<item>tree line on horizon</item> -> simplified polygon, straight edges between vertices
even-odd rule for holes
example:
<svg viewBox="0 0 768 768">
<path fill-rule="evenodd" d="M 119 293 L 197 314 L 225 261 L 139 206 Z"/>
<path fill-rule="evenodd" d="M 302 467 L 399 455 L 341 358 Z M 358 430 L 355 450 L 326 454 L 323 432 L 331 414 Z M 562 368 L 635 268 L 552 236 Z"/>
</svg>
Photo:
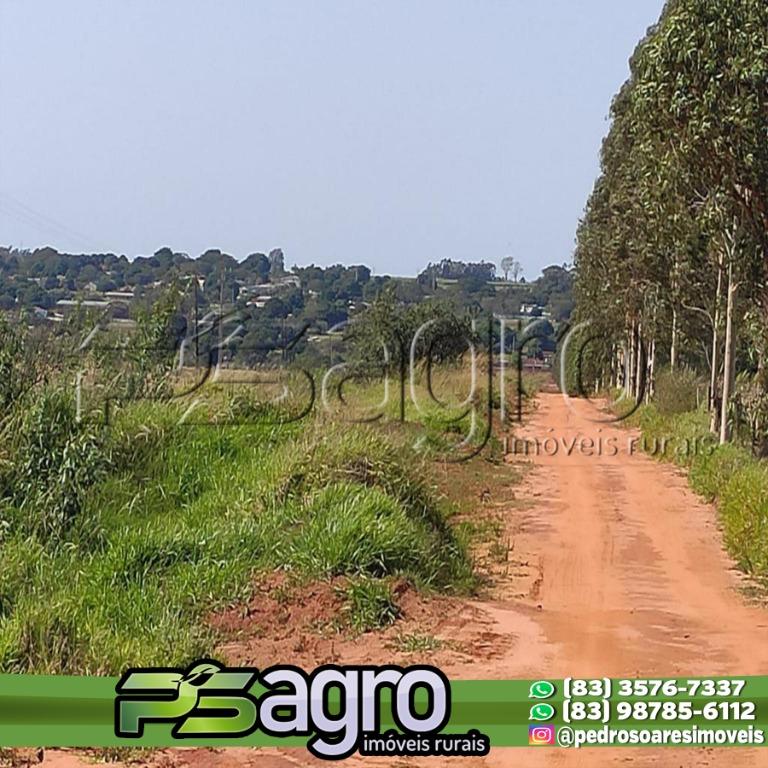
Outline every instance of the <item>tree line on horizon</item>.
<svg viewBox="0 0 768 768">
<path fill-rule="evenodd" d="M 548 266 L 536 281 L 514 285 L 495 280 L 495 266 L 488 262 L 466 262 L 445 259 L 437 264 L 429 264 L 416 279 L 374 275 L 367 265 L 295 266 L 287 270 L 281 249 L 252 254 L 242 261 L 213 248 L 196 259 L 163 247 L 151 256 L 132 260 L 112 254 L 63 254 L 50 247 L 24 252 L 0 248 L 0 311 L 40 325 L 62 324 L 61 311 L 69 324 L 92 325 L 107 311 L 82 301 L 110 299 L 109 317 L 115 319 L 140 321 L 175 295 L 175 336 L 196 338 L 194 354 L 204 361 L 216 340 L 210 330 L 217 314 L 221 316 L 221 334 L 226 340 L 223 354 L 236 365 L 259 365 L 286 357 L 310 365 L 340 361 L 345 351 L 340 344 L 318 345 L 317 338 L 353 319 L 363 337 L 373 329 L 384 338 L 432 318 L 442 329 L 460 329 L 458 346 L 465 344 L 467 322 L 482 315 L 515 316 L 524 311 L 532 315 L 546 315 L 556 324 L 566 321 L 573 307 L 572 272 L 564 266 Z M 450 345 L 439 353 L 440 360 L 455 353 Z M 61 298 L 69 301 L 67 308 L 56 305 Z M 125 297 L 113 294 L 125 291 Z"/>
<path fill-rule="evenodd" d="M 59 299 L 87 298 L 91 294 L 125 291 L 132 292 L 138 300 L 151 303 L 161 289 L 175 282 L 188 286 L 197 277 L 201 307 L 205 308 L 222 300 L 226 304 L 244 303 L 259 293 L 259 287 L 284 281 L 284 287 L 269 305 L 268 315 L 287 316 L 308 307 L 311 317 L 333 325 L 348 318 L 350 302 L 364 304 L 373 301 L 387 285 L 394 291 L 397 300 L 405 304 L 416 303 L 437 295 L 450 300 L 457 310 L 516 314 L 524 304 L 534 304 L 550 311 L 557 320 L 566 320 L 572 308 L 572 273 L 566 266 L 546 267 L 539 278 L 514 290 L 513 285 L 497 292 L 496 267 L 488 261 L 473 262 L 445 259 L 436 264 L 429 264 L 415 279 L 376 275 L 365 264 L 320 266 L 315 265 L 286 267 L 283 251 L 277 247 L 268 253 L 252 253 L 241 261 L 217 249 L 210 249 L 196 258 L 164 246 L 152 255 L 129 259 L 121 254 L 63 254 L 50 246 L 26 251 L 0 246 L 0 312 L 35 308 L 52 309 Z M 290 275 L 298 279 L 294 282 L 284 280 Z"/>
<path fill-rule="evenodd" d="M 590 341 L 583 355 L 582 379 L 597 385 L 624 386 L 629 395 L 652 394 L 660 369 L 697 371 L 707 382 L 706 407 L 710 415 L 710 427 L 722 443 L 732 440 L 736 425 L 746 424 L 757 452 L 768 450 L 768 87 L 768 4 L 763 0 L 668 0 L 658 21 L 638 45 L 630 61 L 630 76 L 612 101 L 611 126 L 601 150 L 601 170 L 578 230 L 576 255 L 576 320 L 590 324 L 581 337 Z"/>
</svg>

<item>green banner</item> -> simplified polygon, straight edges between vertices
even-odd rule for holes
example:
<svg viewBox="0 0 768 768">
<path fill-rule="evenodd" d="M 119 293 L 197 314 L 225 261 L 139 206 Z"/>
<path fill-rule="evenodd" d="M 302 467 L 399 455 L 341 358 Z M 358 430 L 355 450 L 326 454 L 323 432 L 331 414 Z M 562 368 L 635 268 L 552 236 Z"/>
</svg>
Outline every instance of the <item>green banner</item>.
<svg viewBox="0 0 768 768">
<path fill-rule="evenodd" d="M 465 735 L 475 732 L 488 737 L 491 747 L 688 746 L 762 746 L 768 726 L 768 677 L 736 678 L 680 678 L 673 680 L 524 680 L 514 681 L 454 680 L 449 683 L 449 718 L 440 733 Z M 213 746 L 306 746 L 309 735 L 272 736 L 260 728 L 265 693 L 286 689 L 262 684 L 258 671 L 217 669 L 202 682 L 187 670 L 136 670 L 136 685 L 131 685 L 130 675 L 118 678 L 11 675 L 0 675 L 0 747 Z M 343 707 L 338 685 L 327 689 L 329 707 L 326 715 L 362 733 L 361 713 L 353 710 L 371 692 L 349 693 Z M 403 733 L 397 707 L 409 708 L 394 686 L 378 690 L 379 714 L 377 733 Z M 174 737 L 172 729 L 196 713 L 210 733 L 200 737 Z M 178 686 L 190 682 L 193 700 L 185 705 L 182 695 L 160 688 L 153 692 L 146 682 L 164 675 Z M 422 718 L 431 704 L 427 689 L 415 688 L 410 713 Z M 141 722 L 140 734 L 126 737 L 116 735 L 132 721 Z M 212 687 L 208 680 L 226 672 L 236 684 L 230 690 L 220 681 Z M 218 722 L 234 722 L 241 732 L 216 734 Z M 247 692 L 246 706 L 234 718 L 238 690 Z M 161 709 L 142 720 L 144 702 Z M 242 734 L 250 711 L 254 712 L 251 733 Z M 310 734 L 323 730 L 309 727 Z M 152 721 L 159 711 L 160 721 Z"/>
</svg>

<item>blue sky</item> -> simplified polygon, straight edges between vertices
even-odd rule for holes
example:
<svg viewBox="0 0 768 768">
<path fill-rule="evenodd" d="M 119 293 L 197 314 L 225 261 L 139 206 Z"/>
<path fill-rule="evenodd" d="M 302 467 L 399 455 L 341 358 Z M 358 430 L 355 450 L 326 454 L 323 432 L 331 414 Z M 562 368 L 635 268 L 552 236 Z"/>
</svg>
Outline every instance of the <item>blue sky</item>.
<svg viewBox="0 0 768 768">
<path fill-rule="evenodd" d="M 530 278 L 546 265 L 571 261 L 576 226 L 598 170 L 598 154 L 610 100 L 628 73 L 627 61 L 636 43 L 661 12 L 662 0 L 553 0 L 543 3 L 509 0 L 113 0 L 0 0 L 0 243 L 28 247 L 48 244 L 67 251 L 109 250 L 131 256 L 149 253 L 164 245 L 196 255 L 213 246 L 240 257 L 282 246 L 289 264 L 368 263 L 378 273 L 415 274 L 428 262 L 444 258 L 499 261 L 506 253 L 518 257 Z"/>
</svg>

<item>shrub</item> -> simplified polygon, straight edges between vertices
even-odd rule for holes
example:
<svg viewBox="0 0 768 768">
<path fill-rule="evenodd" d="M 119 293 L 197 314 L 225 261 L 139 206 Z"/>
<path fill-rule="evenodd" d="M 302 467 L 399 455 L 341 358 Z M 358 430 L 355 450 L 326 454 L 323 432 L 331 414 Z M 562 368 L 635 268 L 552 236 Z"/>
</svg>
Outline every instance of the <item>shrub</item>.
<svg viewBox="0 0 768 768">
<path fill-rule="evenodd" d="M 719 500 L 719 511 L 723 521 L 726 545 L 743 570 L 761 577 L 768 576 L 768 470 L 763 465 L 753 462 L 736 471 L 722 490 Z"/>
<path fill-rule="evenodd" d="M 46 376 L 30 378 L 17 353 L 27 343 L 15 338 L 0 353 L 0 373 L 14 373 L 0 388 L 0 406 L 12 405 L 0 418 L 0 671 L 55 673 L 116 673 L 127 666 L 181 664 L 214 651 L 217 639 L 206 617 L 226 603 L 248 599 L 258 572 L 281 568 L 311 579 L 345 575 L 349 623 L 360 632 L 392 622 L 398 614 L 388 583 L 397 576 L 424 588 L 468 589 L 473 583 L 470 557 L 447 521 L 447 509 L 428 479 L 427 462 L 407 443 L 362 426 L 323 423 L 318 419 L 288 424 L 283 409 L 264 404 L 246 388 L 233 393 L 213 383 L 191 418 L 181 423 L 190 403 L 169 391 L 169 354 L 150 355 L 164 335 L 172 303 L 165 315 L 143 320 L 138 337 L 116 364 L 111 349 L 94 346 L 88 366 L 101 360 L 115 389 L 109 422 L 97 425 L 78 419 L 73 393 L 64 389 L 65 367 L 51 367 L 52 356 L 42 356 Z"/>
<path fill-rule="evenodd" d="M 74 405 L 70 397 L 58 390 L 45 390 L 24 417 L 15 449 L 14 466 L 11 475 L 11 493 L 21 514 L 21 523 L 26 530 L 37 532 L 46 537 L 58 538 L 67 533 L 82 511 L 86 492 L 105 475 L 107 460 L 103 444 L 98 435 L 77 420 Z"/>
<path fill-rule="evenodd" d="M 712 450 L 699 455 L 692 463 L 690 473 L 690 481 L 693 488 L 704 497 L 711 501 L 716 499 L 723 491 L 730 480 L 742 469 L 754 463 L 753 457 L 744 448 L 729 444 L 716 447 Z"/>
<path fill-rule="evenodd" d="M 660 413 L 666 416 L 686 413 L 696 410 L 699 404 L 697 400 L 700 383 L 698 376 L 693 370 L 686 368 L 680 368 L 675 370 L 667 369 L 660 371 L 656 377 L 655 393 L 654 402 Z"/>
<path fill-rule="evenodd" d="M 171 403 L 133 403 L 117 412 L 111 430 L 97 435 L 102 456 L 112 458 L 97 475 L 75 474 L 84 484 L 75 487 L 76 517 L 67 528 L 67 547 L 53 546 L 41 527 L 0 527 L 0 670 L 110 674 L 135 664 L 181 664 L 214 651 L 217 640 L 205 617 L 224 604 L 247 599 L 258 571 L 286 568 L 310 578 L 344 574 L 350 576 L 350 618 L 356 628 L 389 621 L 394 603 L 385 599 L 386 583 L 375 578 L 399 575 L 422 587 L 467 588 L 471 583 L 471 566 L 462 543 L 455 538 L 434 489 L 426 482 L 424 466 L 409 448 L 369 429 L 352 427 L 280 426 L 268 421 L 240 426 L 178 427 Z M 77 423 L 67 405 L 53 394 L 30 411 L 14 455 L 27 456 L 17 476 L 45 495 L 60 478 L 64 446 L 87 444 L 88 429 Z M 49 453 L 33 443 L 37 438 L 54 449 Z M 90 454 L 77 452 L 77 465 Z"/>
<path fill-rule="evenodd" d="M 639 419 L 645 445 L 656 445 L 664 438 L 673 448 L 665 454 L 656 456 L 689 467 L 689 480 L 694 490 L 709 500 L 717 502 L 718 513 L 723 526 L 724 538 L 727 549 L 742 570 L 762 578 L 768 577 L 768 467 L 744 448 L 731 444 L 719 446 L 712 445 L 714 438 L 709 432 L 706 412 L 696 411 L 664 415 L 654 405 L 642 409 Z"/>
<path fill-rule="evenodd" d="M 688 466 L 698 458 L 703 452 L 711 448 L 713 438 L 708 429 L 706 412 L 702 411 L 687 412 L 668 416 L 663 415 L 654 405 L 641 407 L 636 415 L 635 423 L 639 424 L 642 431 L 644 450 L 657 459 L 671 461 L 682 466 Z"/>
</svg>

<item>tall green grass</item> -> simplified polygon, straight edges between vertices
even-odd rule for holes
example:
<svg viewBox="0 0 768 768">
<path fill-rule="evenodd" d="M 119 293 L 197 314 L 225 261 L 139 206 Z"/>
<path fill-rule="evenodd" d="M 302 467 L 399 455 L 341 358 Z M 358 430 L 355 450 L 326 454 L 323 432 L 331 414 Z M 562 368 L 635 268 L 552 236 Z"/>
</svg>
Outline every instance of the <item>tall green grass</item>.
<svg viewBox="0 0 768 768">
<path fill-rule="evenodd" d="M 347 575 L 355 583 L 401 576 L 422 588 L 464 590 L 472 584 L 472 569 L 465 549 L 446 519 L 448 512 L 429 483 L 426 465 L 408 444 L 367 427 L 325 424 L 318 419 L 283 425 L 265 408 L 240 426 L 178 426 L 180 409 L 170 403 L 136 403 L 119 411 L 111 428 L 89 428 L 77 422 L 71 409 L 52 395 L 54 403 L 30 412 L 0 473 L 0 670 L 113 674 L 129 665 L 178 664 L 213 651 L 218 641 L 207 619 L 212 611 L 249 597 L 257 573 L 280 568 L 304 579 Z M 363 630 L 376 612 L 375 587 L 350 592 L 358 602 L 374 605 L 359 626 Z M 380 615 L 389 615 L 379 599 Z"/>
<path fill-rule="evenodd" d="M 708 416 L 704 410 L 663 415 L 655 406 L 645 406 L 637 416 L 646 449 L 659 446 L 662 440 L 666 440 L 668 450 L 663 454 L 657 451 L 656 456 L 688 468 L 691 487 L 707 499 L 716 502 L 727 549 L 742 570 L 760 579 L 768 579 L 768 466 L 743 447 L 731 444 L 720 446 L 708 430 Z"/>
</svg>

